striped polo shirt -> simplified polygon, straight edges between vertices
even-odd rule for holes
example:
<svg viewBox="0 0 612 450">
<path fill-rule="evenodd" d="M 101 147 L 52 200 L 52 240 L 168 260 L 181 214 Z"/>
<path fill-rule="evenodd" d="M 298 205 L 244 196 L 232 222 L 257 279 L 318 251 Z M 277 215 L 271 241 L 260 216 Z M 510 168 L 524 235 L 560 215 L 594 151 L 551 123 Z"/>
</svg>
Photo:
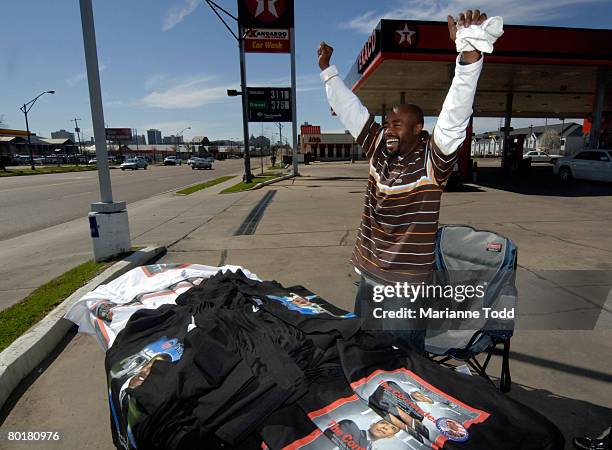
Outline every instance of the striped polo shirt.
<svg viewBox="0 0 612 450">
<path fill-rule="evenodd" d="M 457 159 L 457 151 L 447 156 L 439 150 L 429 135 L 423 138 L 421 144 L 408 155 L 391 154 L 387 151 L 383 137 L 383 129 L 371 116 L 357 139 L 369 160 L 369 177 L 362 219 L 351 261 L 364 276 L 380 282 L 397 282 L 420 279 L 434 269 L 434 253 L 443 183 L 447 180 Z"/>
</svg>

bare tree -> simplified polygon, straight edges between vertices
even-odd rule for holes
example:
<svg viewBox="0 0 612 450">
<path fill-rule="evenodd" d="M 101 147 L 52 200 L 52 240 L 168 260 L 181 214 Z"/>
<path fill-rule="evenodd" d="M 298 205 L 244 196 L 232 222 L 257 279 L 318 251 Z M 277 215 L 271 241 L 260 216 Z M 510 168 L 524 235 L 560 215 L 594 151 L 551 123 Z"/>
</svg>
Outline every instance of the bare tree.
<svg viewBox="0 0 612 450">
<path fill-rule="evenodd" d="M 6 122 L 4 120 L 4 115 L 0 115 L 0 128 L 6 128 L 7 126 Z"/>
<path fill-rule="evenodd" d="M 547 129 L 543 134 L 540 140 L 540 147 L 548 151 L 560 149 L 560 137 L 558 133 L 553 129 Z"/>
</svg>

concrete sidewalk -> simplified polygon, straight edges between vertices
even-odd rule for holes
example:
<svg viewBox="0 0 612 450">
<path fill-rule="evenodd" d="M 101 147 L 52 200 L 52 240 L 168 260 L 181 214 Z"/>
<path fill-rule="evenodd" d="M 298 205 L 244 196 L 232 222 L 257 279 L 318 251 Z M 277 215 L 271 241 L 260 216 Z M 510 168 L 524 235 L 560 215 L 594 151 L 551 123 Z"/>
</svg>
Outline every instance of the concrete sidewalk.
<svg viewBox="0 0 612 450">
<path fill-rule="evenodd" d="M 286 285 L 302 284 L 344 309 L 352 309 L 357 278 L 349 262 L 362 210 L 367 171 L 366 164 L 330 163 L 299 167 L 303 176 L 251 192 L 223 195 L 215 194 L 221 187 L 192 194 L 189 205 L 170 202 L 157 211 L 156 226 L 139 238 L 138 242 L 155 243 L 158 238 L 176 237 L 160 262 L 190 262 L 214 265 L 227 263 L 245 266 L 264 279 L 275 279 Z M 542 269 L 612 269 L 612 236 L 607 225 L 612 219 L 609 196 L 570 198 L 519 194 L 490 188 L 478 187 L 469 192 L 446 193 L 443 197 L 441 223 L 465 223 L 480 228 L 495 230 L 513 239 L 519 246 L 521 271 L 527 272 Z M 514 384 L 510 395 L 548 416 L 562 429 L 567 438 L 577 435 L 599 433 L 612 423 L 612 370 L 608 361 L 612 350 L 611 330 L 594 331 L 518 331 L 512 341 L 511 371 Z M 1 426 L 2 430 L 50 430 L 63 432 L 64 438 L 58 448 L 112 448 L 102 353 L 92 338 L 76 335 L 19 398 Z M 273 196 L 253 235 L 235 235 L 251 211 L 265 195 Z M 489 373 L 499 374 L 500 360 L 495 356 Z M 30 448 L 0 441 L 0 448 Z M 140 229 L 146 229 L 146 219 L 142 219 Z"/>
</svg>

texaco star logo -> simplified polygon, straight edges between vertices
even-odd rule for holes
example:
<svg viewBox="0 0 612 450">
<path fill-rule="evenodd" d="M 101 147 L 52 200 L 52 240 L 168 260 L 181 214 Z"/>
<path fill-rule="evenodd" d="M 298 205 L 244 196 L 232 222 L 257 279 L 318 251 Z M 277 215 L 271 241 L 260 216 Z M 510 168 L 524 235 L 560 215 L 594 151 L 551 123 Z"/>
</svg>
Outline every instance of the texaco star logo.
<svg viewBox="0 0 612 450">
<path fill-rule="evenodd" d="M 417 32 L 415 28 L 405 23 L 403 27 L 395 31 L 395 39 L 397 44 L 402 47 L 410 47 L 415 45 L 416 43 Z"/>
<path fill-rule="evenodd" d="M 279 19 L 283 14 L 286 8 L 286 0 L 247 0 L 248 10 L 255 18 L 264 22 L 273 22 Z"/>
</svg>

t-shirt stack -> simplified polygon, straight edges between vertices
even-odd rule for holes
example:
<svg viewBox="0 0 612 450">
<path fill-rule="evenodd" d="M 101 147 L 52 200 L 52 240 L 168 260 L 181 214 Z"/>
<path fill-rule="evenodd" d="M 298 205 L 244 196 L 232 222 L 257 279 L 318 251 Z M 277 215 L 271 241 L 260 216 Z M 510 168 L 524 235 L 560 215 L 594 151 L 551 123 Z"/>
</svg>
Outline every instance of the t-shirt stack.
<svg viewBox="0 0 612 450">
<path fill-rule="evenodd" d="M 176 304 L 135 311 L 106 354 L 111 422 L 114 444 L 119 448 L 158 449 L 335 449 L 346 450 L 373 449 L 560 449 L 564 443 L 560 431 L 543 416 L 504 395 L 484 380 L 446 369 L 412 352 L 395 348 L 390 336 L 360 331 L 360 318 L 338 308 L 301 286 L 284 287 L 275 281 L 256 281 L 239 272 L 218 273 L 178 296 Z"/>
</svg>

